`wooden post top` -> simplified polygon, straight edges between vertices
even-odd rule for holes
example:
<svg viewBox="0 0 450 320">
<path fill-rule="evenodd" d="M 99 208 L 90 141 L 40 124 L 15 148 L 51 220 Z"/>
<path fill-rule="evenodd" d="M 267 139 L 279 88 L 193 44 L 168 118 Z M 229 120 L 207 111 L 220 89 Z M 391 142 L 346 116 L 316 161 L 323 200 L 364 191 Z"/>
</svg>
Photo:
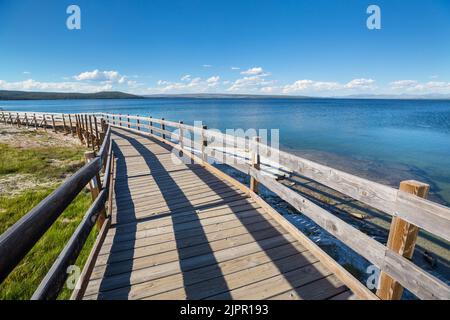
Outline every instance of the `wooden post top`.
<svg viewBox="0 0 450 320">
<path fill-rule="evenodd" d="M 399 190 L 416 195 L 417 196 L 423 198 L 427 198 L 429 192 L 430 186 L 430 185 L 425 183 L 414 180 L 405 180 L 400 183 L 400 186 Z"/>
<path fill-rule="evenodd" d="M 85 155 L 85 159 L 89 160 L 95 158 L 96 154 L 95 156 L 95 151 L 87 151 L 83 154 Z"/>
</svg>

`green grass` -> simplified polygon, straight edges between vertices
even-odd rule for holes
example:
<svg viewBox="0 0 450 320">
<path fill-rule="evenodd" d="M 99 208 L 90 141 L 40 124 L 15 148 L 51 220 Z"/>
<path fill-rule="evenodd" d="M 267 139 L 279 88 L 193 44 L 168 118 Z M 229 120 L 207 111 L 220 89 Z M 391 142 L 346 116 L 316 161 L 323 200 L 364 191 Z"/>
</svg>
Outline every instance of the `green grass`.
<svg viewBox="0 0 450 320">
<path fill-rule="evenodd" d="M 0 286 L 0 299 L 29 299 L 69 239 L 80 222 L 91 202 L 91 195 L 83 191 L 55 222 L 49 230 L 44 235 L 9 276 Z M 3 232 L 6 227 L 11 225 L 53 191 L 53 189 L 49 189 L 36 192 L 25 192 L 21 195 L 16 197 L 0 197 L 0 208 L 7 211 L 1 217 L 0 224 Z M 84 250 L 78 262 L 81 269 L 87 257 L 90 250 Z M 89 238 L 86 244 L 87 249 L 91 247 L 95 239 L 95 231 Z M 71 295 L 67 291 L 64 297 L 67 298 Z"/>
<path fill-rule="evenodd" d="M 74 146 L 69 147 L 53 146 L 20 148 L 0 143 L 0 177 L 12 174 L 29 174 L 40 179 L 54 182 L 51 186 L 44 189 L 33 188 L 22 190 L 19 194 L 10 196 L 0 193 L 0 234 L 4 232 L 59 186 L 65 176 L 78 170 L 83 164 L 83 148 Z M 29 299 L 32 295 L 77 227 L 92 202 L 90 193 L 83 190 L 43 236 L 8 277 L 0 286 L 0 299 Z M 94 227 L 76 263 L 81 270 L 87 258 L 98 232 Z M 59 299 L 68 299 L 71 293 L 66 287 L 60 294 Z M 40 139 L 47 139 L 43 135 Z"/>
<path fill-rule="evenodd" d="M 83 165 L 83 159 L 82 148 L 54 147 L 18 148 L 6 144 L 0 143 L 0 171 L 0 175 L 11 174 L 32 174 L 40 178 L 62 178 L 68 173 L 74 172 Z"/>
</svg>

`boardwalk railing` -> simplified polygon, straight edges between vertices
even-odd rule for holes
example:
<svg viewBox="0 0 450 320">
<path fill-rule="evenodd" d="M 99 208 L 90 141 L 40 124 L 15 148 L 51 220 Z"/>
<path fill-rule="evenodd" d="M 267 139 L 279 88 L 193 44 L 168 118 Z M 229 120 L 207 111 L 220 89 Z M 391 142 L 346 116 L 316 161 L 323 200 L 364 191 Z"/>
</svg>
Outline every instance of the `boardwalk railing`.
<svg viewBox="0 0 450 320">
<path fill-rule="evenodd" d="M 448 285 L 420 268 L 410 261 L 419 228 L 427 231 L 450 242 L 450 208 L 438 204 L 425 199 L 429 186 L 415 181 L 403 181 L 400 190 L 349 174 L 279 150 L 252 139 L 224 134 L 215 130 L 209 130 L 204 126 L 192 126 L 182 123 L 147 117 L 102 113 L 102 118 L 113 127 L 120 127 L 128 130 L 153 136 L 188 155 L 193 159 L 208 166 L 207 157 L 215 159 L 251 176 L 252 197 L 257 197 L 258 184 L 262 184 L 360 255 L 378 267 L 381 273 L 377 295 L 383 299 L 400 299 L 404 287 L 421 299 L 450 299 L 450 289 Z M 393 217 L 387 246 L 380 243 L 293 190 L 278 181 L 279 177 L 269 174 L 266 169 L 274 165 L 263 161 L 263 155 L 275 155 L 278 163 L 275 169 L 283 171 L 288 175 L 297 174 L 309 178 L 376 209 L 384 212 Z M 224 144 L 222 148 L 210 147 L 212 141 L 220 141 Z M 246 155 L 236 151 L 236 146 L 245 146 Z M 352 289 L 352 285 L 347 281 L 347 285 Z M 192 136 L 200 138 L 191 140 Z"/>
<path fill-rule="evenodd" d="M 421 299 L 450 299 L 450 289 L 448 285 L 420 268 L 410 261 L 419 228 L 444 239 L 450 242 L 450 208 L 425 200 L 429 186 L 415 181 L 403 181 L 399 190 L 340 171 L 279 150 L 253 139 L 224 134 L 215 130 L 210 130 L 205 126 L 192 126 L 182 123 L 147 117 L 101 113 L 75 116 L 76 130 L 82 140 L 91 144 L 95 134 L 88 118 L 97 117 L 103 126 L 116 127 L 151 136 L 173 147 L 191 159 L 228 179 L 233 180 L 208 163 L 211 159 L 215 159 L 249 175 L 251 179 L 251 188 L 246 192 L 268 210 L 274 210 L 257 195 L 259 183 L 266 187 L 350 248 L 379 268 L 381 272 L 377 296 L 382 299 L 400 299 L 404 287 Z M 373 239 L 300 194 L 278 181 L 281 177 L 296 174 L 306 177 L 392 216 L 392 222 L 387 246 Z M 65 204 L 49 213 L 43 210 L 41 204 L 0 237 L 0 256 L 8 258 L 9 263 L 0 262 L 0 280 L 2 280 L 37 240 L 62 211 L 81 189 L 99 170 L 103 156 L 100 152 L 98 157 L 83 168 L 83 174 L 76 173 L 71 179 L 77 182 L 66 181 L 55 193 L 60 190 L 58 195 L 53 195 L 53 200 Z M 331 260 L 327 265 L 354 292 L 360 292 L 360 283 L 356 284 L 354 279 L 342 273 Z M 16 232 L 17 227 L 36 217 L 39 210 L 45 212 L 40 214 L 39 219 L 41 226 L 31 228 L 41 230 L 34 233 Z M 2 119 L 7 123 L 19 125 L 24 122 L 26 115 L 22 113 L 5 112 Z M 9 248 L 3 246 L 12 233 L 16 236 L 27 234 L 26 245 L 12 247 L 13 242 L 8 242 Z M 46 279 L 53 277 L 48 275 L 35 295 L 36 298 L 55 297 L 48 294 Z M 65 115 L 54 116 L 53 128 L 57 126 L 56 121 L 64 124 Z M 102 207 L 95 201 L 86 216 Z M 52 269 L 56 275 L 68 264 L 60 262 L 61 266 Z M 76 188 L 70 192 L 61 191 L 66 184 Z M 103 203 L 107 194 L 106 190 L 98 199 Z M 317 255 L 321 255 L 321 251 L 314 248 L 309 249 Z M 45 125 L 47 116 L 43 116 L 41 121 Z M 104 182 L 102 191 L 109 187 Z M 283 224 L 287 228 L 296 228 L 291 225 Z M 223 143 L 222 147 L 218 147 L 217 141 Z M 267 158 L 278 160 L 275 164 Z"/>
<path fill-rule="evenodd" d="M 36 127 L 47 128 L 46 119 L 52 119 L 51 126 L 56 132 L 59 124 L 65 133 L 78 134 L 84 142 L 89 141 L 89 146 L 93 142 L 98 151 L 88 163 L 66 180 L 53 192 L 10 228 L 0 236 L 0 284 L 34 246 L 44 234 L 84 188 L 90 183 L 91 193 L 96 195 L 92 204 L 68 242 L 33 295 L 32 299 L 55 299 L 63 287 L 67 275 L 67 268 L 75 262 L 93 226 L 105 210 L 105 204 L 109 197 L 112 171 L 112 146 L 110 138 L 111 132 L 110 128 L 103 123 L 102 131 L 98 130 L 98 124 L 83 128 L 78 121 L 83 115 L 39 114 L 33 114 L 32 119 Z M 15 113 L 14 118 L 9 112 L 6 118 L 3 112 L 3 119 L 13 125 L 27 125 L 27 114 Z M 101 184 L 99 176 L 101 172 L 105 173 Z M 64 123 L 66 119 L 70 122 L 70 126 Z M 96 135 L 103 138 L 96 141 Z M 71 119 L 76 119 L 72 125 Z M 92 125 L 92 116 L 89 118 Z"/>
</svg>

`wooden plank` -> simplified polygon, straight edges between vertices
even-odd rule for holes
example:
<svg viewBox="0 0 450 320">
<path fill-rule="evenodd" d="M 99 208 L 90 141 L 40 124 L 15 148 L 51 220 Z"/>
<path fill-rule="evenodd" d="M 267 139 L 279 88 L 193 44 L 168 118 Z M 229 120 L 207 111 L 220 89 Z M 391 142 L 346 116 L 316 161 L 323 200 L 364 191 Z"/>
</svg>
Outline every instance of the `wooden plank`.
<svg viewBox="0 0 450 320">
<path fill-rule="evenodd" d="M 287 234 L 261 240 L 257 243 L 253 241 L 242 245 L 229 247 L 223 250 L 219 250 L 215 252 L 201 255 L 183 260 L 183 271 L 186 271 L 199 268 L 206 265 L 215 264 L 218 262 L 234 258 L 238 253 L 259 251 L 262 249 L 270 247 L 277 246 L 293 242 L 293 237 Z M 137 270 L 152 267 L 154 267 L 165 275 L 167 270 L 163 266 L 169 262 L 175 262 L 176 267 L 179 268 L 179 260 L 171 258 L 169 254 L 165 254 L 165 256 L 168 261 L 164 264 L 162 260 L 156 264 L 148 263 L 148 260 L 154 260 L 159 257 L 152 257 L 146 261 L 145 259 L 141 259 L 140 264 L 133 264 L 133 268 L 123 268 L 116 271 L 122 271 L 115 274 L 128 273 Z M 91 280 L 103 278 L 103 277 L 112 275 L 112 273 L 108 272 L 106 266 L 102 266 L 96 269 L 95 269 L 91 277 Z M 163 269 L 157 269 L 157 267 L 161 265 Z M 157 273 L 154 269 L 152 272 Z"/>
<path fill-rule="evenodd" d="M 291 271 L 271 277 L 267 279 L 238 288 L 225 293 L 214 295 L 207 298 L 210 299 L 226 299 L 229 295 L 233 299 L 242 300 L 240 299 L 260 300 L 269 298 L 309 283 L 331 275 L 331 272 L 321 262 L 315 262 Z"/>
<path fill-rule="evenodd" d="M 117 221 L 117 216 L 116 212 L 113 212 L 113 221 L 114 225 L 121 224 L 127 224 L 137 220 L 149 220 L 167 213 L 170 212 L 172 208 L 166 207 L 161 207 L 153 210 L 149 210 L 145 208 L 137 210 L 127 214 L 121 214 L 119 221 Z M 230 195 L 218 197 L 213 201 L 202 199 L 196 200 L 194 206 L 190 205 L 185 206 L 183 205 L 178 205 L 177 208 L 173 208 L 173 211 L 177 212 L 181 212 L 191 210 L 201 210 L 212 207 L 221 205 L 238 200 L 245 199 L 240 195 L 234 195 Z"/>
<path fill-rule="evenodd" d="M 219 277 L 202 281 L 191 285 L 180 287 L 174 290 L 158 293 L 158 289 L 162 290 L 156 286 L 161 283 L 154 282 L 155 290 L 153 285 L 147 293 L 146 299 L 166 299 L 175 300 L 188 299 L 193 300 L 206 299 L 220 294 L 224 297 L 229 295 L 233 296 L 233 290 L 243 289 L 248 286 L 304 267 L 315 263 L 319 260 L 308 252 L 301 252 L 278 260 L 271 257 L 268 262 L 256 265 L 247 264 L 242 269 L 230 274 L 223 274 L 223 279 Z M 180 284 L 179 278 L 173 277 L 168 281 L 172 280 L 176 281 Z M 171 285 L 166 281 L 160 281 L 166 287 Z"/>
<path fill-rule="evenodd" d="M 190 246 L 199 244 L 205 241 L 205 238 L 209 239 L 218 240 L 255 231 L 263 230 L 266 228 L 270 228 L 274 225 L 273 220 L 267 220 L 265 221 L 259 221 L 243 226 L 237 226 L 232 228 L 220 229 L 218 228 L 212 232 L 206 233 L 203 235 L 198 235 L 198 233 L 193 234 L 188 232 L 181 233 L 177 233 L 176 238 L 173 233 L 169 233 L 161 235 L 134 240 L 111 243 L 103 246 L 99 255 L 111 254 L 122 251 L 136 249 L 148 246 L 155 246 L 159 245 L 159 248 L 170 248 L 172 249 L 176 246 Z M 174 242 L 178 240 L 178 244 Z"/>
<path fill-rule="evenodd" d="M 238 198 L 242 198 L 245 196 L 243 194 L 233 190 L 230 191 L 226 190 L 222 192 L 208 192 L 204 197 L 200 194 L 191 196 L 188 200 L 186 199 L 180 199 L 174 200 L 170 204 L 164 203 L 142 203 L 139 205 L 135 204 L 136 208 L 121 209 L 117 210 L 116 208 L 116 213 L 124 216 L 128 215 L 137 218 L 141 217 L 143 213 L 147 214 L 170 210 L 182 210 L 188 208 L 194 209 L 196 205 L 218 201 L 228 198 L 234 199 Z"/>
<path fill-rule="evenodd" d="M 219 224 L 215 223 L 211 220 L 209 223 L 201 221 L 201 226 L 191 225 L 186 224 L 183 229 L 178 231 L 180 238 L 184 237 L 193 236 L 203 231 L 205 234 L 219 230 L 231 229 L 235 227 L 242 226 L 243 224 L 247 225 L 260 222 L 271 221 L 266 215 L 260 215 L 256 214 L 251 216 L 243 217 L 240 219 L 227 214 L 226 218 L 220 220 L 225 220 Z M 105 243 L 108 244 L 113 242 L 118 243 L 125 241 L 134 241 L 151 237 L 159 237 L 163 241 L 168 234 L 173 234 L 173 226 L 168 226 L 166 227 L 160 227 L 157 229 L 151 229 L 134 232 L 122 233 L 115 236 L 112 234 L 108 235 Z M 110 230 L 114 232 L 114 229 Z"/>
<path fill-rule="evenodd" d="M 268 299 L 275 300 L 324 300 L 344 292 L 346 292 L 347 288 L 335 275 L 332 274 L 328 276 L 299 287 L 293 289 L 278 295 L 273 296 Z"/>
<path fill-rule="evenodd" d="M 123 212 L 127 212 L 144 208 L 147 210 L 151 210 L 155 208 L 159 208 L 165 206 L 175 209 L 178 205 L 189 206 L 187 207 L 194 205 L 194 200 L 207 198 L 212 200 L 220 198 L 221 196 L 232 195 L 245 195 L 239 190 L 234 189 L 227 186 L 219 185 L 214 188 L 211 186 L 204 188 L 195 189 L 183 192 L 179 190 L 173 190 L 169 192 L 164 191 L 154 194 L 154 196 L 143 197 L 138 199 L 128 197 L 128 201 L 121 199 L 117 200 L 114 208 Z M 129 204 L 130 200 L 133 201 L 133 208 L 129 210 L 119 210 L 124 208 L 130 208 Z"/>
<path fill-rule="evenodd" d="M 175 252 L 177 259 L 184 259 L 189 257 L 206 253 L 212 251 L 221 250 L 232 245 L 237 245 L 256 241 L 261 238 L 269 237 L 283 234 L 285 231 L 278 226 L 268 223 L 257 229 L 252 231 L 251 235 L 247 229 L 239 230 L 234 234 L 227 230 L 225 235 L 220 233 L 212 233 L 208 235 L 200 235 L 196 238 L 188 238 L 178 239 L 175 234 L 175 241 L 140 247 L 135 247 L 128 249 L 117 251 L 113 251 L 98 257 L 96 265 L 99 266 L 106 264 L 110 265 L 118 262 L 171 252 Z"/>
<path fill-rule="evenodd" d="M 359 300 L 357 296 L 350 290 L 348 290 L 330 298 L 329 300 Z"/>
<path fill-rule="evenodd" d="M 171 262 L 212 253 L 229 248 L 238 246 L 274 237 L 281 237 L 287 235 L 281 231 L 273 228 L 262 232 L 255 232 L 254 237 L 249 234 L 232 238 L 210 242 L 209 244 L 200 245 L 164 252 L 149 255 L 145 255 L 134 257 L 133 255 L 134 251 L 129 252 L 127 258 L 125 254 L 124 255 L 116 254 L 110 257 L 120 256 L 121 261 L 109 263 L 107 257 L 101 256 L 97 261 L 95 269 L 94 267 L 93 275 L 97 273 L 101 270 L 105 269 L 105 275 L 108 276 L 125 272 L 129 272 L 131 267 L 134 270 L 139 269 L 153 265 Z"/>
<path fill-rule="evenodd" d="M 248 268 L 270 263 L 277 262 L 281 259 L 299 254 L 306 250 L 296 242 L 287 244 L 273 248 L 244 255 L 238 256 L 230 260 L 223 261 L 217 264 L 205 266 L 200 268 L 188 271 L 183 273 L 179 272 L 163 277 L 148 281 L 145 273 L 142 278 L 136 277 L 132 277 L 127 281 L 121 281 L 118 279 L 111 281 L 112 278 L 106 278 L 101 286 L 102 290 L 96 297 L 102 299 L 116 299 L 126 296 L 130 299 L 140 299 L 166 291 L 178 289 L 188 286 L 215 279 L 219 270 L 223 276 L 230 275 Z"/>
<path fill-rule="evenodd" d="M 204 188 L 209 186 L 213 186 L 225 183 L 213 177 L 204 180 L 200 179 L 196 180 L 187 179 L 181 180 L 177 180 L 177 186 L 169 185 L 165 188 L 161 189 L 158 185 L 151 185 L 145 188 L 143 187 L 135 187 L 130 186 L 128 192 L 124 190 L 118 193 L 115 199 L 119 200 L 123 198 L 136 200 L 142 197 L 150 196 L 155 194 L 159 194 L 176 189 L 183 191 L 187 191 L 198 188 Z"/>
<path fill-rule="evenodd" d="M 249 198 L 240 199 L 231 202 L 227 202 L 220 205 L 212 205 L 197 209 L 193 210 L 186 210 L 161 212 L 152 219 L 140 221 L 136 222 L 136 221 L 131 222 L 128 224 L 124 223 L 116 226 L 113 230 L 124 231 L 128 229 L 131 231 L 137 230 L 138 231 L 153 228 L 153 222 L 156 218 L 159 222 L 160 221 L 172 219 L 172 217 L 180 217 L 185 216 L 196 215 L 213 211 L 222 211 L 223 214 L 230 213 L 234 212 L 235 213 L 252 209 L 256 209 L 260 208 L 260 205 L 256 204 L 254 200 Z"/>
<path fill-rule="evenodd" d="M 184 268 L 183 272 L 190 272 L 190 275 L 201 274 L 207 270 L 213 270 L 218 268 L 226 273 L 230 269 L 230 273 L 237 270 L 241 270 L 242 264 L 246 265 L 249 260 L 253 261 L 259 257 L 263 256 L 270 257 L 282 252 L 288 254 L 295 253 L 296 249 L 300 252 L 304 251 L 300 244 L 293 242 L 286 243 L 285 238 L 278 237 L 262 240 L 259 244 L 253 243 L 227 249 L 210 254 L 184 260 Z M 181 273 L 179 262 L 177 261 L 165 264 L 152 266 L 139 270 L 133 270 L 131 272 L 109 277 L 91 280 L 86 294 L 96 294 L 101 289 L 105 291 L 128 286 L 132 284 L 146 283 L 169 276 Z M 189 278 L 194 281 L 187 283 L 195 283 L 195 278 Z M 288 248 L 292 248 L 291 252 L 287 252 Z"/>
<path fill-rule="evenodd" d="M 205 227 L 209 225 L 216 225 L 216 227 L 218 223 L 230 222 L 228 221 L 237 220 L 241 221 L 244 219 L 252 217 L 262 217 L 266 219 L 266 215 L 262 214 L 256 210 L 250 210 L 246 211 L 240 212 L 233 214 L 221 215 L 217 217 L 206 218 L 199 220 L 199 224 L 197 221 L 193 221 L 177 224 L 177 231 L 180 232 L 184 230 L 188 230 L 200 226 Z M 156 228 L 151 225 L 147 224 L 142 230 L 132 231 L 127 233 L 123 232 L 123 231 L 116 235 L 116 241 L 120 241 L 123 239 L 129 239 L 130 237 L 128 233 L 134 234 L 136 238 L 139 237 L 148 237 L 148 236 L 161 234 L 173 232 L 173 228 L 172 224 L 167 223 L 167 225 L 161 225 Z M 114 233 L 111 229 L 111 235 L 108 235 L 108 239 Z"/>
</svg>

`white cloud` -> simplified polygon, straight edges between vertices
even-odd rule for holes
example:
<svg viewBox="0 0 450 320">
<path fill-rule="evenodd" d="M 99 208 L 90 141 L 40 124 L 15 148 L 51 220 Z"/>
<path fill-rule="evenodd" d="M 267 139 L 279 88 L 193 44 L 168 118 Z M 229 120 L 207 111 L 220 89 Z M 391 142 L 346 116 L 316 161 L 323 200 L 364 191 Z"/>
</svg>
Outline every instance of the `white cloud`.
<svg viewBox="0 0 450 320">
<path fill-rule="evenodd" d="M 199 77 L 192 78 L 191 76 L 185 77 L 180 78 L 184 81 L 180 82 L 173 82 L 165 80 L 159 80 L 157 83 L 158 86 L 155 88 L 147 88 L 147 93 L 183 93 L 187 92 L 192 93 L 200 93 L 207 92 L 212 89 L 216 87 L 220 84 L 220 76 L 213 76 L 205 80 L 204 80 Z"/>
<path fill-rule="evenodd" d="M 269 86 L 275 83 L 276 82 L 272 80 L 268 80 L 263 77 L 259 76 L 251 76 L 249 77 L 245 77 L 238 79 L 232 83 L 232 84 L 227 90 L 227 91 L 236 92 L 240 92 L 255 91 L 259 90 L 263 87 Z"/>
<path fill-rule="evenodd" d="M 254 67 L 239 73 L 246 76 L 239 78 L 232 82 L 230 87 L 226 89 L 226 91 L 235 92 L 243 92 L 241 93 L 249 92 L 262 91 L 265 86 L 267 88 L 263 90 L 269 90 L 268 87 L 273 85 L 277 81 L 265 79 L 271 74 L 264 71 L 262 67 Z"/>
<path fill-rule="evenodd" d="M 191 79 L 191 75 L 187 74 L 188 75 L 184 75 L 183 78 L 182 76 L 180 80 L 183 81 L 187 81 Z"/>
<path fill-rule="evenodd" d="M 345 88 L 350 89 L 373 89 L 375 86 L 375 80 L 371 79 L 367 79 L 361 78 L 360 79 L 356 79 L 352 80 L 345 85 Z"/>
<path fill-rule="evenodd" d="M 24 76 L 25 75 L 28 75 L 32 73 L 28 71 L 23 71 Z"/>
<path fill-rule="evenodd" d="M 206 81 L 209 87 L 215 87 L 219 84 L 220 80 L 220 77 L 218 76 L 213 76 L 209 78 L 208 77 L 207 81 Z"/>
<path fill-rule="evenodd" d="M 343 84 L 336 82 L 317 81 L 305 79 L 303 80 L 298 80 L 291 84 L 284 86 L 282 93 L 288 93 L 303 92 L 307 91 L 312 92 L 336 91 L 343 90 L 370 90 L 375 88 L 375 80 L 369 79 L 359 78 L 361 79 L 354 79 L 347 83 Z"/>
<path fill-rule="evenodd" d="M 298 80 L 293 83 L 289 85 L 284 86 L 283 90 L 283 93 L 292 93 L 310 90 L 315 91 L 322 91 L 335 90 L 341 87 L 338 82 L 326 82 L 316 81 L 304 79 L 305 80 Z"/>
<path fill-rule="evenodd" d="M 203 64 L 202 67 L 206 68 L 210 68 L 213 66 L 208 64 Z"/>
<path fill-rule="evenodd" d="M 237 67 L 232 66 L 231 69 L 232 70 L 241 70 L 239 69 L 241 68 Z"/>
<path fill-rule="evenodd" d="M 44 91 L 67 92 L 89 92 L 106 91 L 112 89 L 112 85 L 108 83 L 109 84 L 94 85 L 85 83 L 75 82 L 42 82 L 31 79 L 26 80 L 17 82 L 8 82 L 0 79 L 0 88 L 5 90 L 34 91 L 32 90 Z"/>
<path fill-rule="evenodd" d="M 398 80 L 390 83 L 391 89 L 398 91 L 402 91 L 412 93 L 410 92 L 431 93 L 450 93 L 450 82 L 438 81 L 431 81 L 422 83 L 418 81 L 414 80 Z"/>
<path fill-rule="evenodd" d="M 263 93 L 267 94 L 276 93 L 278 91 L 279 87 L 269 86 L 265 86 L 267 87 L 263 87 L 259 90 Z"/>
<path fill-rule="evenodd" d="M 94 69 L 96 70 L 83 72 L 79 74 L 74 76 L 74 79 L 78 81 L 98 81 L 111 82 L 111 83 L 115 82 L 121 84 L 125 83 L 126 79 L 126 77 L 121 75 L 118 71 L 101 71 L 97 69 Z"/>
<path fill-rule="evenodd" d="M 417 81 L 413 80 L 400 80 L 392 82 L 391 81 L 390 85 L 392 89 L 406 89 L 411 88 L 417 85 L 418 83 Z"/>
<path fill-rule="evenodd" d="M 264 72 L 263 68 L 259 67 L 254 67 L 249 69 L 245 71 L 243 71 L 240 73 L 243 75 L 262 75 Z"/>
</svg>

